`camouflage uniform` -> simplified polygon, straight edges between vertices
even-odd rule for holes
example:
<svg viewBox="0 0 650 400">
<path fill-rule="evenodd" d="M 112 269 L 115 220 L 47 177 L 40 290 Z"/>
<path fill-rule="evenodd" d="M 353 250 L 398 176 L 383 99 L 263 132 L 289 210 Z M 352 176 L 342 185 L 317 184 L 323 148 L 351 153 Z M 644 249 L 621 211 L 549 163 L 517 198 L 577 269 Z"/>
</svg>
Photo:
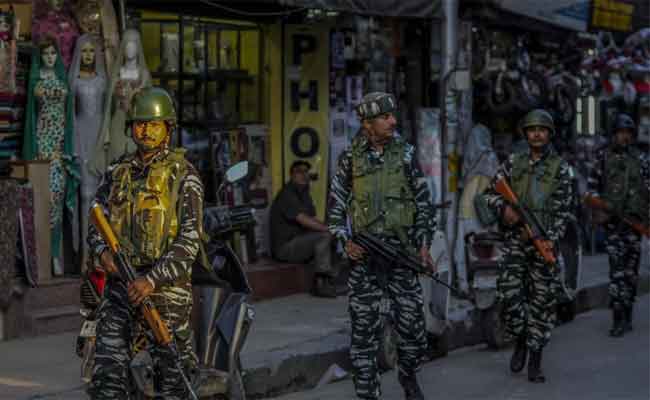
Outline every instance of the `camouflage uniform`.
<svg viewBox="0 0 650 400">
<path fill-rule="evenodd" d="M 502 257 L 499 261 L 500 272 L 497 284 L 497 297 L 503 306 L 503 313 L 507 333 L 513 337 L 526 337 L 526 347 L 533 352 L 540 351 L 548 343 L 555 320 L 555 307 L 560 288 L 559 272 L 557 266 L 550 266 L 544 263 L 543 259 L 531 242 L 523 242 L 521 238 L 521 226 L 511 227 L 501 224 L 500 229 L 504 230 L 505 244 Z M 495 191 L 496 181 L 504 177 L 509 182 L 518 198 L 532 209 L 545 229 L 549 239 L 555 242 L 563 236 L 571 215 L 571 207 L 574 201 L 571 167 L 555 153 L 552 147 L 548 146 L 544 155 L 535 162 L 530 157 L 528 151 L 511 155 L 500 167 L 491 184 L 484 193 L 488 204 L 502 216 L 505 202 L 502 196 Z M 528 175 L 529 183 L 529 193 L 519 193 L 513 182 L 513 166 L 523 161 L 530 169 L 519 172 Z M 550 183 L 550 193 L 546 193 L 543 210 L 536 212 L 529 202 L 531 198 L 542 193 L 543 182 L 546 177 Z M 559 164 L 557 171 L 553 176 L 550 166 L 554 158 Z M 534 175 L 529 174 L 534 170 Z"/>
<path fill-rule="evenodd" d="M 180 182 L 176 204 L 170 205 L 178 211 L 177 235 L 158 259 L 143 264 L 143 257 L 137 256 L 135 252 L 127 253 L 138 276 L 145 276 L 156 288 L 150 297 L 173 335 L 187 371 L 195 368 L 197 361 L 192 349 L 192 334 L 190 324 L 190 314 L 192 305 L 191 268 L 199 249 L 203 201 L 203 187 L 199 176 L 194 167 L 182 158 L 179 162 L 186 172 L 178 174 L 179 169 L 174 169 L 167 183 Z M 146 326 L 138 312 L 129 302 L 125 284 L 117 278 L 111 278 L 108 282 L 104 297 L 99 310 L 95 359 L 92 382 L 89 392 L 93 399 L 126 399 L 129 385 L 129 363 L 132 356 L 132 339 L 138 335 L 137 326 Z M 134 188 L 155 176 L 151 172 L 155 163 L 169 160 L 175 153 L 164 149 L 145 165 L 134 155 L 126 156 L 109 167 L 97 191 L 95 201 L 110 211 L 114 189 L 121 184 L 116 179 L 118 169 L 127 168 Z M 158 378 L 158 389 L 165 399 L 187 399 L 187 391 L 171 357 L 166 351 L 154 346 L 152 356 L 157 366 Z M 93 225 L 89 227 L 88 245 L 96 258 L 107 248 Z M 118 236 L 123 246 L 134 239 Z M 138 243 L 132 242 L 134 248 Z"/>
<path fill-rule="evenodd" d="M 377 365 L 377 353 L 381 336 L 380 305 L 385 292 L 391 300 L 391 310 L 398 339 L 398 364 L 400 376 L 413 376 L 418 371 L 426 344 L 426 336 L 424 322 L 422 290 L 416 273 L 411 270 L 388 265 L 370 256 L 354 263 L 351 268 L 348 283 L 349 289 L 349 308 L 352 330 L 350 355 L 354 369 L 354 382 L 357 395 L 365 399 L 378 399 L 380 394 L 379 371 Z M 353 201 L 353 181 L 360 178 L 353 173 L 355 158 L 354 153 L 366 158 L 369 164 L 382 169 L 389 167 L 384 157 L 393 148 L 401 149 L 401 159 L 408 184 L 413 194 L 415 209 L 414 223 L 408 231 L 408 243 L 403 243 L 394 232 L 386 232 L 379 237 L 388 242 L 412 249 L 430 245 L 435 227 L 435 222 L 428 188 L 416 161 L 414 147 L 395 136 L 381 154 L 373 149 L 361 132 L 353 141 L 352 145 L 339 158 L 337 171 L 332 181 L 330 191 L 329 230 L 342 244 L 352 237 L 347 226 L 348 217 L 353 213 L 350 206 Z M 382 193 L 381 184 L 375 187 Z"/>
<path fill-rule="evenodd" d="M 610 307 L 614 309 L 618 307 L 630 309 L 634 304 L 638 279 L 641 243 L 640 235 L 617 217 L 610 217 L 604 225 L 606 236 L 606 248 L 609 258 L 610 270 L 609 274 L 610 278 L 609 292 L 610 298 Z M 595 164 L 591 166 L 591 173 L 588 179 L 588 190 L 590 194 L 603 196 L 607 191 L 608 184 L 606 172 L 610 172 L 615 168 L 614 163 L 625 163 L 627 158 L 638 159 L 639 171 L 633 173 L 638 174 L 643 185 L 650 191 L 650 161 L 635 149 L 630 147 L 625 151 L 615 151 L 611 149 L 604 149 L 597 153 Z M 646 209 L 648 203 L 647 192 L 639 191 L 636 185 L 629 185 L 626 195 L 626 199 L 636 195 L 646 196 Z M 626 200 L 616 202 L 620 210 L 629 210 L 629 204 Z M 648 215 L 639 215 L 634 218 L 647 223 Z M 616 185 L 614 181 L 609 185 Z"/>
</svg>

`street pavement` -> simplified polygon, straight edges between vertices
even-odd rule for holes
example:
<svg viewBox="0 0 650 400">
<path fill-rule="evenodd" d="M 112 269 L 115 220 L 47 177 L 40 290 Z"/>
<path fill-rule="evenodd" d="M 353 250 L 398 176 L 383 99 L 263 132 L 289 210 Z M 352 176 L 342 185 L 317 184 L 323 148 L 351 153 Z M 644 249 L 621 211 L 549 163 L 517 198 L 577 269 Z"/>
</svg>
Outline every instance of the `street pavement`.
<svg viewBox="0 0 650 400">
<path fill-rule="evenodd" d="M 578 315 L 573 322 L 554 329 L 552 340 L 544 353 L 543 367 L 547 377 L 547 384 L 533 384 L 528 382 L 525 372 L 515 375 L 511 374 L 508 368 L 511 349 L 496 352 L 488 350 L 482 345 L 451 352 L 446 358 L 437 359 L 425 365 L 418 376 L 427 400 L 472 400 L 479 399 L 502 400 L 571 400 L 575 399 L 604 400 L 649 400 L 650 394 L 649 295 L 644 295 L 637 304 L 634 330 L 621 338 L 612 338 L 606 335 L 611 323 L 610 311 L 602 309 L 594 310 Z M 351 380 L 347 379 L 312 390 L 281 397 L 277 400 L 334 400 L 355 399 Z M 394 371 L 382 376 L 383 400 L 400 400 L 404 398 Z"/>
<path fill-rule="evenodd" d="M 556 330 L 544 362 L 551 383 L 532 389 L 523 376 L 512 377 L 506 372 L 510 352 L 488 352 L 482 345 L 451 352 L 447 358 L 436 360 L 424 367 L 422 379 L 430 399 L 504 399 L 509 400 L 552 399 L 648 399 L 648 296 L 642 296 L 636 331 L 621 340 L 615 340 L 605 336 L 611 320 L 606 310 L 591 311 L 578 315 L 575 321 Z M 304 294 L 255 303 L 256 319 L 242 354 L 242 362 L 246 370 L 245 382 L 248 393 L 254 397 L 273 396 L 313 387 L 333 364 L 348 367 L 349 325 L 346 298 L 320 299 Z M 78 400 L 85 399 L 79 377 L 80 359 L 73 353 L 77 331 L 55 335 L 0 342 L 0 400 L 19 399 Z M 606 305 L 608 268 L 604 257 L 589 257 L 582 275 L 583 296 L 579 296 L 584 310 Z M 353 398 L 351 381 L 347 380 L 290 396 L 286 399 L 340 399 Z M 471 309 L 465 309 L 451 301 L 450 318 L 456 326 L 472 327 Z M 385 374 L 385 399 L 402 399 L 394 374 Z M 464 335 L 475 328 L 455 331 L 454 341 L 460 346 L 470 345 L 479 341 L 466 341 Z M 647 293 L 649 265 L 642 267 L 642 292 Z"/>
</svg>

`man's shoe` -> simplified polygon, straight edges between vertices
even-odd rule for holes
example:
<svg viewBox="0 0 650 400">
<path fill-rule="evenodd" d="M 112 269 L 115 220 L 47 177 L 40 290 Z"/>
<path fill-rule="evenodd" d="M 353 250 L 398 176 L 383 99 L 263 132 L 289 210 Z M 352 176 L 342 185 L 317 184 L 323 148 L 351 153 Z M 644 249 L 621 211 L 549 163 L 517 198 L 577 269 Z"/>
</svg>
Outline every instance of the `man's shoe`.
<svg viewBox="0 0 650 400">
<path fill-rule="evenodd" d="M 614 305 L 612 313 L 613 317 L 613 325 L 609 332 L 610 336 L 615 337 L 621 337 L 624 333 L 624 311 L 622 305 Z"/>
<path fill-rule="evenodd" d="M 541 349 L 536 351 L 531 351 L 529 360 L 528 365 L 528 381 L 535 383 L 545 383 L 546 379 L 543 372 L 541 368 L 542 352 Z"/>
<path fill-rule="evenodd" d="M 632 321 L 633 317 L 633 305 L 631 305 L 624 308 L 624 318 L 623 327 L 624 331 L 632 331 L 633 329 Z"/>
<path fill-rule="evenodd" d="M 319 276 L 315 278 L 314 285 L 311 292 L 313 296 L 319 297 L 330 298 L 337 298 L 337 293 L 336 288 L 331 282 L 330 277 Z"/>
<path fill-rule="evenodd" d="M 526 362 L 528 351 L 526 343 L 526 335 L 522 335 L 517 338 L 514 351 L 510 363 L 510 369 L 513 373 L 517 373 L 523 370 L 523 369 L 526 364 Z"/>
<path fill-rule="evenodd" d="M 398 379 L 400 383 L 403 388 L 405 395 L 405 400 L 425 400 L 421 389 L 418 383 L 416 375 L 407 376 L 403 376 L 400 374 L 398 374 Z"/>
</svg>

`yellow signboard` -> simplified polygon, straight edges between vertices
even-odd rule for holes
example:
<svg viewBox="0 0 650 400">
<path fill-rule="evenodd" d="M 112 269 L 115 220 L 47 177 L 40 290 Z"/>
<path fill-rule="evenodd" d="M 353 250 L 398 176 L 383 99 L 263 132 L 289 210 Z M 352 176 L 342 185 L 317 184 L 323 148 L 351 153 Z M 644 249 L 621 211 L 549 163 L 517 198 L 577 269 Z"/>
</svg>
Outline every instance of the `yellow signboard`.
<svg viewBox="0 0 650 400">
<path fill-rule="evenodd" d="M 591 23 L 591 29 L 610 30 L 623 31 L 627 32 L 632 30 L 632 22 L 635 6 L 631 4 L 620 1 L 608 0 L 593 0 L 592 4 Z"/>
<path fill-rule="evenodd" d="M 285 31 L 285 67 L 284 86 L 285 94 L 284 111 L 285 121 L 283 134 L 284 140 L 284 158 L 283 169 L 286 182 L 289 178 L 289 168 L 295 160 L 305 160 L 311 164 L 311 171 L 314 175 L 311 185 L 311 192 L 318 218 L 323 219 L 325 211 L 328 178 L 327 173 L 328 152 L 329 106 L 328 98 L 329 82 L 329 26 L 322 24 L 312 24 L 308 25 L 287 25 Z"/>
</svg>

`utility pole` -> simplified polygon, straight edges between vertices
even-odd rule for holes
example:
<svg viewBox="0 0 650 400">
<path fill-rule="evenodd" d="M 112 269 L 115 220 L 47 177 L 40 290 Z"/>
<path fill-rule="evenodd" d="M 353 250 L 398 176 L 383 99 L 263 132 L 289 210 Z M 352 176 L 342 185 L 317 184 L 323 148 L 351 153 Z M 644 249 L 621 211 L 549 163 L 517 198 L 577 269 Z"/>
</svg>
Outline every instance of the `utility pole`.
<svg viewBox="0 0 650 400">
<path fill-rule="evenodd" d="M 459 139 L 459 123 L 456 92 L 451 90 L 449 83 L 453 77 L 456 67 L 458 48 L 458 35 L 459 19 L 458 15 L 459 5 L 459 0 L 443 0 L 442 5 L 443 18 L 442 27 L 442 72 L 440 76 L 440 115 L 442 164 L 441 179 L 441 203 L 451 201 L 451 207 L 441 209 L 440 227 L 445 231 L 449 244 L 455 232 L 456 217 L 455 213 L 457 200 L 458 176 L 459 161 L 456 156 L 457 146 Z M 449 245 L 448 252 L 453 266 L 454 256 L 454 249 Z"/>
</svg>

